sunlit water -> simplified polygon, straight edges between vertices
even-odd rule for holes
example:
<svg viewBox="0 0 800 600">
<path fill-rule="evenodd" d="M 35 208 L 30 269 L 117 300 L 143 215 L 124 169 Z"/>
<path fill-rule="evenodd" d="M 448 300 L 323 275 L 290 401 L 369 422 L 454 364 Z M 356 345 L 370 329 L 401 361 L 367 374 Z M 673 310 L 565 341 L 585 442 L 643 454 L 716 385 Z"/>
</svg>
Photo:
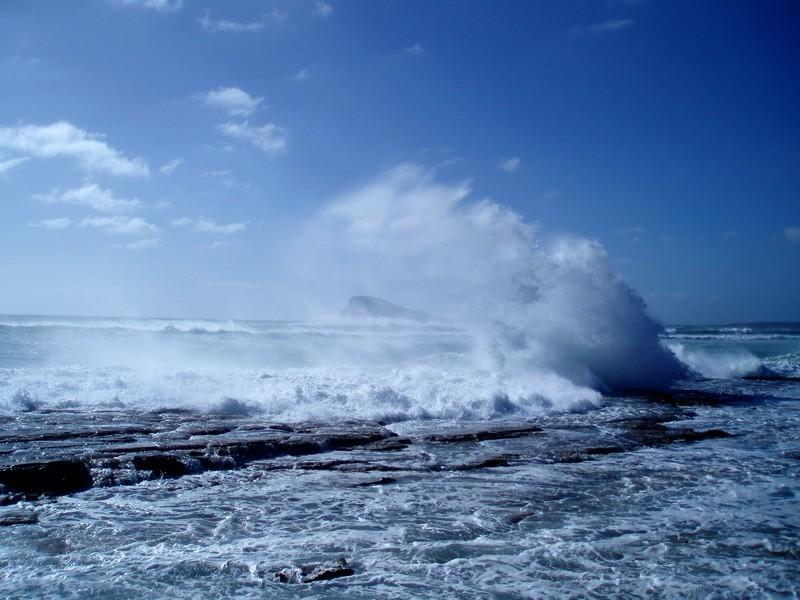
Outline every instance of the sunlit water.
<svg viewBox="0 0 800 600">
<path fill-rule="evenodd" d="M 22 412 L 50 410 L 148 410 L 167 407 L 211 411 L 235 397 L 253 419 L 304 420 L 384 419 L 398 433 L 412 436 L 480 421 L 538 420 L 547 435 L 469 444 L 416 444 L 385 459 L 406 468 L 392 485 L 353 488 L 376 474 L 271 469 L 258 462 L 238 471 L 216 472 L 86 492 L 22 506 L 39 512 L 39 523 L 2 528 L 0 594 L 9 597 L 136 597 L 505 598 L 643 596 L 723 598 L 797 597 L 800 581 L 800 384 L 795 381 L 744 381 L 735 378 L 766 367 L 787 377 L 800 376 L 800 330 L 795 326 L 744 329 L 678 328 L 668 330 L 665 342 L 708 379 L 695 378 L 682 385 L 742 397 L 740 402 L 693 407 L 692 428 L 728 430 L 735 437 L 613 454 L 578 463 L 554 463 L 547 457 L 582 440 L 602 441 L 614 419 L 664 410 L 642 400 L 606 397 L 556 379 L 526 395 L 527 379 L 476 366 L 470 334 L 447 325 L 250 323 L 44 319 L 6 317 L 0 325 L 0 405 L 7 418 L 4 434 Z M 353 563 L 355 576 L 295 587 L 273 582 L 272 573 L 286 566 L 341 557 Z M 519 454 L 510 466 L 464 472 L 422 473 L 417 467 L 497 453 Z"/>
</svg>

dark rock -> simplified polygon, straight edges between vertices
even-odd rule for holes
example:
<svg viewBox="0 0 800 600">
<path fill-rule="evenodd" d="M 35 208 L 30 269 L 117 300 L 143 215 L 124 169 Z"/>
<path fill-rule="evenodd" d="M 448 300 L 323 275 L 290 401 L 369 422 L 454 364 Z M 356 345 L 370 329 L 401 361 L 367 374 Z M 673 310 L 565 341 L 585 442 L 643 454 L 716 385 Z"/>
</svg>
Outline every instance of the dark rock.
<svg viewBox="0 0 800 600">
<path fill-rule="evenodd" d="M 76 459 L 65 459 L 43 462 L 15 464 L 0 469 L 0 483 L 9 491 L 32 495 L 51 495 L 55 496 L 82 491 L 90 488 L 92 484 L 92 479 L 89 466 L 85 461 Z"/>
<path fill-rule="evenodd" d="M 37 512 L 16 512 L 14 513 L 8 513 L 0 516 L 0 526 L 4 527 L 8 526 L 30 524 L 35 524 L 39 521 Z"/>
<path fill-rule="evenodd" d="M 176 478 L 188 474 L 190 470 L 187 464 L 181 461 L 178 456 L 170 454 L 144 454 L 134 456 L 131 462 L 138 471 L 148 471 L 152 472 L 153 478 Z"/>
<path fill-rule="evenodd" d="M 477 470 L 479 469 L 495 467 L 504 467 L 509 466 L 509 461 L 520 458 L 518 455 L 505 454 L 487 458 L 485 459 L 454 466 L 445 466 L 440 470 L 463 471 Z"/>
<path fill-rule="evenodd" d="M 511 514 L 508 518 L 509 524 L 518 524 L 522 521 L 534 515 L 539 514 L 535 511 L 518 511 Z"/>
<path fill-rule="evenodd" d="M 311 461 L 291 462 L 282 462 L 266 465 L 260 468 L 271 471 L 289 469 L 331 471 L 359 473 L 363 473 L 376 471 L 381 472 L 387 472 L 407 470 L 400 467 L 378 463 L 373 463 L 361 460 L 353 460 L 336 459 L 332 460 Z"/>
<path fill-rule="evenodd" d="M 638 421 L 633 427 L 629 427 L 625 436 L 635 444 L 641 446 L 657 446 L 680 442 L 693 442 L 711 439 L 717 439 L 731 437 L 730 433 L 717 429 L 698 431 L 688 428 L 671 428 L 659 423 L 653 423 L 645 424 Z"/>
<path fill-rule="evenodd" d="M 800 460 L 800 450 L 788 450 L 783 452 L 784 457 L 795 460 Z"/>
<path fill-rule="evenodd" d="M 308 583 L 331 580 L 336 578 L 355 575 L 354 569 L 349 567 L 347 562 L 343 557 L 335 560 L 322 563 L 304 565 L 297 567 L 293 567 L 285 568 L 274 574 L 274 581 L 282 583 Z"/>
<path fill-rule="evenodd" d="M 528 425 L 530 426 L 483 429 L 464 432 L 465 431 L 455 431 L 431 435 L 424 438 L 424 441 L 442 443 L 476 442 L 488 440 L 503 439 L 522 437 L 534 433 L 539 433 L 543 431 L 539 426 Z"/>
<path fill-rule="evenodd" d="M 356 488 L 367 487 L 385 485 L 397 483 L 398 479 L 391 477 L 383 477 L 354 484 L 350 487 Z"/>
</svg>

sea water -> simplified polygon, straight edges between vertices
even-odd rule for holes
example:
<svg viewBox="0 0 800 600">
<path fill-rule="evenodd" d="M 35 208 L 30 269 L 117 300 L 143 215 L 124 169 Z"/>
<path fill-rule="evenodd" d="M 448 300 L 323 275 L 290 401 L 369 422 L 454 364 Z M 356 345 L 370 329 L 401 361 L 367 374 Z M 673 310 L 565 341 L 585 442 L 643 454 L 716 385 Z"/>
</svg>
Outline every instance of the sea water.
<svg viewBox="0 0 800 600">
<path fill-rule="evenodd" d="M 258 463 L 240 469 L 89 491 L 21 506 L 39 513 L 39 524 L 5 527 L 0 545 L 0 594 L 7 597 L 132 597 L 507 598 L 640 596 L 724 598 L 796 597 L 800 588 L 800 382 L 800 324 L 666 327 L 657 343 L 685 368 L 674 385 L 726 398 L 721 404 L 692 406 L 691 427 L 723 429 L 734 437 L 637 449 L 581 462 L 555 462 L 546 458 L 581 439 L 602 440 L 616 420 L 663 411 L 652 400 L 608 384 L 601 375 L 622 373 L 638 365 L 610 365 L 572 345 L 578 366 L 539 360 L 546 347 L 536 349 L 537 361 L 522 369 L 513 351 L 494 361 L 499 338 L 510 348 L 508 327 L 491 339 L 449 321 L 418 323 L 378 319 L 305 322 L 89 318 L 0 316 L 0 425 L 3 435 L 13 434 L 21 418 L 67 411 L 77 417 L 112 412 L 188 411 L 278 422 L 380 420 L 399 434 L 413 436 L 478 424 L 536 421 L 548 435 L 459 445 L 418 444 L 390 459 L 404 468 L 391 486 L 351 487 L 369 478 L 367 474 L 268 468 Z M 272 575 L 280 568 L 342 556 L 354 566 L 355 576 L 296 587 L 274 582 Z M 460 461 L 489 453 L 510 453 L 520 457 L 509 466 L 461 472 L 424 473 L 424 465 Z"/>
</svg>

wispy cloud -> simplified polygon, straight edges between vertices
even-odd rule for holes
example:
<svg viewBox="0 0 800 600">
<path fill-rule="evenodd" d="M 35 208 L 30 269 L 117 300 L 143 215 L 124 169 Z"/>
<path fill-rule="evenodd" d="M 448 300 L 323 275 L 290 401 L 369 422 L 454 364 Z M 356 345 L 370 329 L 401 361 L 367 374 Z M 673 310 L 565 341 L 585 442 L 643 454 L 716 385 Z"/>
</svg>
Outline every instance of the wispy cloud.
<svg viewBox="0 0 800 600">
<path fill-rule="evenodd" d="M 640 242 L 646 231 L 644 227 L 640 225 L 632 226 L 619 228 L 613 231 L 615 234 L 628 240 L 634 242 Z"/>
<path fill-rule="evenodd" d="M 558 190 L 548 190 L 542 194 L 542 198 L 549 201 L 557 199 L 560 195 L 562 193 Z"/>
<path fill-rule="evenodd" d="M 239 123 L 228 122 L 218 126 L 218 129 L 225 135 L 235 139 L 246 141 L 251 143 L 261 150 L 273 156 L 285 152 L 287 145 L 286 134 L 284 129 L 274 124 L 270 123 L 259 126 L 251 126 L 247 122 Z"/>
<path fill-rule="evenodd" d="M 160 238 L 145 238 L 124 245 L 125 249 L 135 250 L 139 250 L 154 249 L 160 247 Z"/>
<path fill-rule="evenodd" d="M 109 216 L 111 217 L 88 217 L 83 219 L 80 223 L 81 227 L 97 228 L 114 235 L 146 235 L 156 233 L 159 231 L 158 227 L 139 217 Z"/>
<path fill-rule="evenodd" d="M 512 173 L 518 169 L 521 163 L 521 159 L 518 157 L 510 157 L 512 158 L 502 159 L 497 165 L 499 169 L 508 173 Z"/>
<path fill-rule="evenodd" d="M 332 6 L 328 3 L 322 0 L 317 0 L 314 5 L 312 9 L 312 13 L 315 17 L 323 19 L 329 18 L 333 14 L 333 10 Z"/>
<path fill-rule="evenodd" d="M 297 81 L 303 81 L 309 78 L 310 74 L 307 68 L 303 68 L 294 75 L 293 79 Z"/>
<path fill-rule="evenodd" d="M 791 243 L 800 243 L 800 226 L 794 226 L 792 227 L 787 227 L 783 232 L 786 240 Z"/>
<path fill-rule="evenodd" d="M 420 57 L 426 54 L 426 51 L 420 43 L 416 43 L 405 48 L 404 47 L 404 52 L 409 55 L 417 57 Z"/>
<path fill-rule="evenodd" d="M 263 102 L 263 97 L 254 97 L 237 87 L 221 87 L 207 92 L 202 95 L 205 104 L 211 107 L 221 109 L 233 116 L 250 116 Z"/>
<path fill-rule="evenodd" d="M 0 162 L 0 174 L 5 173 L 18 166 L 30 160 L 30 157 L 24 157 L 24 156 L 1 161 Z"/>
<path fill-rule="evenodd" d="M 202 233 L 221 234 L 233 234 L 238 233 L 246 229 L 248 222 L 243 222 L 224 224 L 217 224 L 214 220 L 203 217 L 199 217 L 195 219 L 184 217 L 172 221 L 171 224 L 178 227 L 187 227 L 196 232 Z"/>
<path fill-rule="evenodd" d="M 183 4 L 183 0 L 112 0 L 113 3 L 122 6 L 133 6 L 142 8 L 151 9 L 164 13 L 173 12 L 179 10 Z"/>
<path fill-rule="evenodd" d="M 102 188 L 96 184 L 90 183 L 78 188 L 72 189 L 62 192 L 54 190 L 47 194 L 35 194 L 33 199 L 52 204 L 68 204 L 88 207 L 101 212 L 114 213 L 123 213 L 142 208 L 142 203 L 137 199 L 126 199 L 117 197 L 109 190 Z"/>
<path fill-rule="evenodd" d="M 72 223 L 71 219 L 65 217 L 48 219 L 29 223 L 29 226 L 34 227 L 55 230 L 68 228 Z"/>
<path fill-rule="evenodd" d="M 609 19 L 605 21 L 584 26 L 577 26 L 572 29 L 573 32 L 578 33 L 603 34 L 617 32 L 632 27 L 635 23 L 634 19 L 626 18 L 617 18 L 613 19 Z"/>
<path fill-rule="evenodd" d="M 67 157 L 77 160 L 85 170 L 123 176 L 149 176 L 149 169 L 145 161 L 140 158 L 129 159 L 106 143 L 99 134 L 90 133 L 77 127 L 66 121 L 60 121 L 47 125 L 20 125 L 0 128 L 0 147 L 27 154 L 39 158 Z"/>
<path fill-rule="evenodd" d="M 267 25 L 278 25 L 287 21 L 288 17 L 287 13 L 279 9 L 275 9 L 267 13 L 262 14 L 259 19 L 252 21 L 235 21 L 223 19 L 213 19 L 207 14 L 197 20 L 203 29 L 212 33 L 250 33 L 262 31 Z"/>
<path fill-rule="evenodd" d="M 159 172 L 164 175 L 171 175 L 180 165 L 184 163 L 184 159 L 182 157 L 178 157 L 166 163 L 159 168 Z"/>
</svg>

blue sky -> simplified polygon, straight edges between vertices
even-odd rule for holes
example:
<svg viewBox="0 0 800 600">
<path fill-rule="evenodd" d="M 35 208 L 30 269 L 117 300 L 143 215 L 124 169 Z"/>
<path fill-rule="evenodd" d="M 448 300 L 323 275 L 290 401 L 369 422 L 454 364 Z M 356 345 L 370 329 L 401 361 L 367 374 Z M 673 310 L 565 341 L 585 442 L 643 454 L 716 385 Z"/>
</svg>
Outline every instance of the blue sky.
<svg viewBox="0 0 800 600">
<path fill-rule="evenodd" d="M 469 201 L 490 198 L 511 208 L 548 235 L 568 233 L 599 241 L 607 249 L 612 266 L 644 297 L 656 317 L 668 322 L 715 322 L 800 319 L 800 6 L 795 2 L 712 2 L 592 0 L 549 2 L 316 1 L 92 0 L 73 2 L 5 0 L 0 4 L 0 267 L 3 279 L 0 313 L 24 313 L 265 318 L 299 316 L 294 256 L 302 254 L 307 223 L 333 201 L 402 165 L 414 165 L 445 186 L 469 185 Z"/>
</svg>

